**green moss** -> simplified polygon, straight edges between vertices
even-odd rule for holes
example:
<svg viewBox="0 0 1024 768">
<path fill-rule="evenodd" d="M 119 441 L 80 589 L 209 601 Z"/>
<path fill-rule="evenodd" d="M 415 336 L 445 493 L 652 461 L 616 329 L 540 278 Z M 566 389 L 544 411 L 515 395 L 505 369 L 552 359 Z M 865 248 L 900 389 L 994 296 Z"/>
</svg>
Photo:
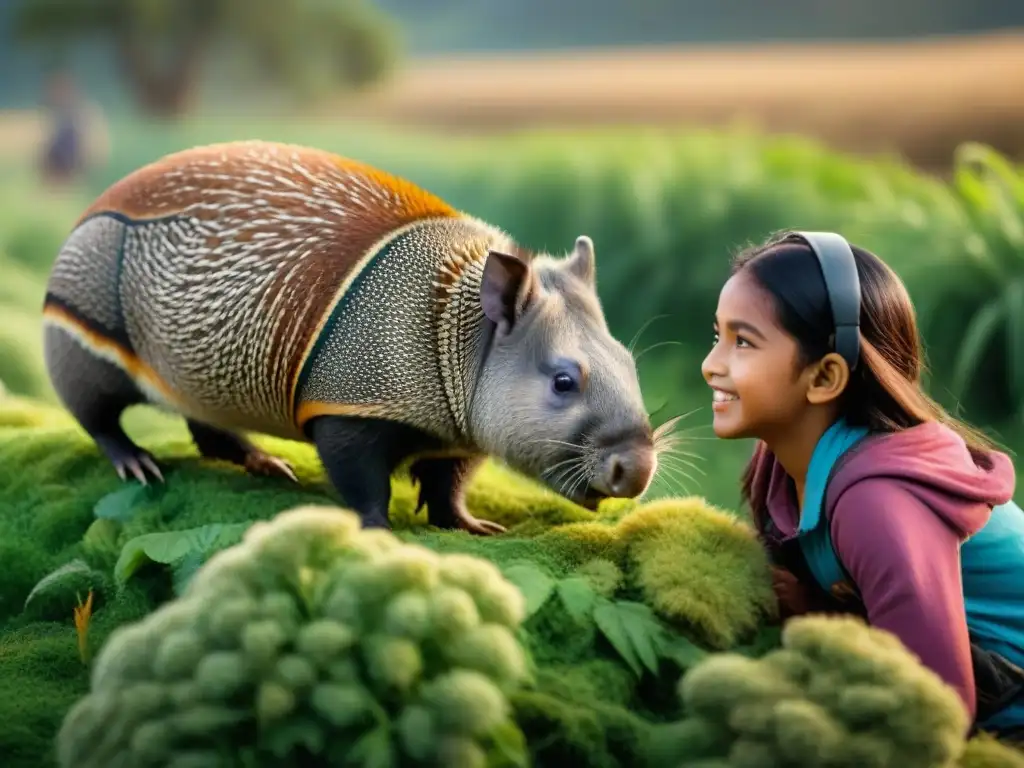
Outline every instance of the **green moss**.
<svg viewBox="0 0 1024 768">
<path fill-rule="evenodd" d="M 395 476 L 392 515 L 397 538 L 446 554 L 463 553 L 491 561 L 503 570 L 529 562 L 544 591 L 537 609 L 525 621 L 517 637 L 531 660 L 534 682 L 509 694 L 509 701 L 538 767 L 568 760 L 586 766 L 640 765 L 651 735 L 683 714 L 675 688 L 681 672 L 709 651 L 746 644 L 741 652 L 754 659 L 778 647 L 777 629 L 772 626 L 773 602 L 764 556 L 746 525 L 696 498 L 606 504 L 596 514 L 570 504 L 496 464 L 486 464 L 468 492 L 472 510 L 509 526 L 507 535 L 485 538 L 428 528 L 423 512 L 414 513 L 416 490 L 405 477 Z M 63 411 L 32 400 L 10 397 L 0 402 L 0 554 L 6 566 L 0 572 L 0 716 L 7 725 L 0 736 L 0 750 L 14 767 L 54 765 L 53 741 L 67 711 L 88 690 L 91 661 L 118 628 L 148 616 L 175 597 L 176 565 L 146 562 L 121 584 L 114 573 L 125 544 L 140 535 L 193 529 L 213 524 L 252 524 L 301 505 L 337 505 L 312 446 L 258 436 L 263 447 L 292 461 L 301 484 L 250 476 L 235 466 L 199 459 L 181 421 L 141 411 L 127 414 L 128 430 L 163 462 L 167 482 L 139 495 L 122 519 L 96 519 L 97 503 L 128 490 L 88 438 Z M 595 619 L 569 612 L 558 584 L 585 583 L 594 600 L 643 602 L 676 630 L 670 636 L 695 640 L 689 661 L 665 655 L 657 675 L 632 669 Z M 89 588 L 94 589 L 93 610 L 85 643 L 86 663 L 80 659 L 73 610 Z M 72 562 L 83 566 L 34 598 L 27 609 L 24 601 L 41 579 Z M 964 765 L 987 765 L 994 747 L 973 744 Z M 710 742 L 720 737 L 710 725 L 700 737 Z M 231 545 L 230 536 L 212 550 Z"/>
<path fill-rule="evenodd" d="M 605 558 L 628 571 L 639 594 L 664 618 L 693 632 L 704 642 L 713 648 L 730 648 L 751 635 L 765 619 L 774 616 L 776 607 L 767 558 L 750 528 L 734 516 L 706 504 L 699 498 L 657 500 L 631 509 L 613 523 L 591 521 L 560 526 L 539 538 L 562 541 L 572 560 L 584 562 L 593 558 Z"/>
</svg>

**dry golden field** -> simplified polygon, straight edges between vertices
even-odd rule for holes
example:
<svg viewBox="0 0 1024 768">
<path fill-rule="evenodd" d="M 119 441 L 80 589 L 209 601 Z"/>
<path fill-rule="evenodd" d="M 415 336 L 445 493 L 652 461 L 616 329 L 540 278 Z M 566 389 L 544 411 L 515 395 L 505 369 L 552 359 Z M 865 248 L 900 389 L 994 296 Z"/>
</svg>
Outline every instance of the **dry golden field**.
<svg viewBox="0 0 1024 768">
<path fill-rule="evenodd" d="M 623 49 L 465 57 L 415 59 L 377 89 L 357 97 L 343 96 L 312 113 L 295 118 L 310 121 L 353 119 L 452 133 L 493 133 L 541 127 L 573 128 L 630 124 L 713 127 L 739 123 L 769 131 L 813 136 L 841 149 L 867 153 L 898 151 L 919 167 L 941 172 L 948 164 L 953 148 L 965 139 L 982 141 L 1024 159 L 1024 32 L 875 44 L 834 43 Z M 40 138 L 38 114 L 0 114 L 0 156 L 23 152 Z"/>
<path fill-rule="evenodd" d="M 1024 158 L 1024 30 L 1018 33 L 879 44 L 766 45 L 734 47 L 625 49 L 494 57 L 443 58 L 417 61 L 373 94 L 337 109 L 345 114 L 454 131 L 504 131 L 530 127 L 623 124 L 719 126 L 740 121 L 772 131 L 813 135 L 837 147 L 857 151 L 900 151 L 918 166 L 943 168 L 954 146 L 965 139 L 981 140 Z"/>
</svg>

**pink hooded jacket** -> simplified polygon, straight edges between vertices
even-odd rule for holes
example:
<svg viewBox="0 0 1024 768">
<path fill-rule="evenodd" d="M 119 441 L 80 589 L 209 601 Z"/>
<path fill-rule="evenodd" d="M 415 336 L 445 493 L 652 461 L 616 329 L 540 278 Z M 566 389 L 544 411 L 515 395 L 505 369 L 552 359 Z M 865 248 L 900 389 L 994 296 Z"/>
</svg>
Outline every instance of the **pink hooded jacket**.
<svg viewBox="0 0 1024 768">
<path fill-rule="evenodd" d="M 961 574 L 961 543 L 984 527 L 994 507 L 1012 499 L 1015 482 L 1014 466 L 1005 454 L 993 451 L 985 464 L 975 463 L 963 440 L 954 431 L 938 423 L 927 423 L 899 432 L 874 436 L 845 456 L 827 488 L 824 508 L 830 522 L 833 548 L 856 585 L 871 625 L 891 631 L 932 670 L 959 692 L 973 718 L 975 710 L 975 691 Z M 770 535 L 769 546 L 778 546 L 796 536 L 800 515 L 793 483 L 768 448 L 759 443 L 754 456 L 755 488 L 767 483 L 767 510 L 776 531 Z"/>
</svg>

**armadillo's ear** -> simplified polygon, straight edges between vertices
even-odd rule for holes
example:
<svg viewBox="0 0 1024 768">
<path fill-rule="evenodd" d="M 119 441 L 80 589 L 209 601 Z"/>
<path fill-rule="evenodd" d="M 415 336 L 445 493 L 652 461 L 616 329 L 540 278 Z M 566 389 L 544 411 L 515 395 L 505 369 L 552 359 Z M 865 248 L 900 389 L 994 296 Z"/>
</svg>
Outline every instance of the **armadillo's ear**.
<svg viewBox="0 0 1024 768">
<path fill-rule="evenodd" d="M 485 316 L 497 325 L 499 334 L 506 334 L 510 332 L 529 304 L 535 285 L 535 280 L 530 264 L 519 257 L 493 250 L 489 250 L 483 272 L 480 291 L 481 304 Z"/>
<path fill-rule="evenodd" d="M 594 246 L 591 238 L 585 235 L 580 235 L 575 242 L 574 252 L 566 263 L 566 269 L 583 281 L 586 285 L 595 286 L 595 259 Z"/>
</svg>

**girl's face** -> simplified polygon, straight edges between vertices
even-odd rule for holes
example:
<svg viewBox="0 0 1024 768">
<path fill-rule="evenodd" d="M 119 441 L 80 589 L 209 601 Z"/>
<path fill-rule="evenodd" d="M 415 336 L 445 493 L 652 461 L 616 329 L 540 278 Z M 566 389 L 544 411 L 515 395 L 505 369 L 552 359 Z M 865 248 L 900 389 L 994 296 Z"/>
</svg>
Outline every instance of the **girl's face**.
<svg viewBox="0 0 1024 768">
<path fill-rule="evenodd" d="M 796 341 L 777 324 L 770 296 L 744 271 L 727 280 L 720 294 L 714 326 L 715 344 L 702 364 L 702 373 L 713 392 L 713 428 L 718 437 L 727 439 L 752 438 L 767 440 L 796 423 L 809 405 L 807 372 L 797 368 L 798 348 Z"/>
</svg>

